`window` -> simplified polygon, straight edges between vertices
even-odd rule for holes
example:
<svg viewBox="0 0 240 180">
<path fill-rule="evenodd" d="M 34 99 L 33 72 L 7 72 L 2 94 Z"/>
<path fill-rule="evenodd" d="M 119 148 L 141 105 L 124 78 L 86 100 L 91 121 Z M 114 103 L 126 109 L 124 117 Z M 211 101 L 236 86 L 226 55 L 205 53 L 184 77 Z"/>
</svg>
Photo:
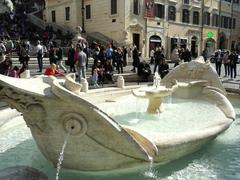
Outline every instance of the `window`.
<svg viewBox="0 0 240 180">
<path fill-rule="evenodd" d="M 52 22 L 56 22 L 56 13 L 54 9 L 53 11 L 51 11 L 52 18 Z"/>
<path fill-rule="evenodd" d="M 117 14 L 117 0 L 111 0 L 111 14 Z"/>
<path fill-rule="evenodd" d="M 194 11 L 193 14 L 193 24 L 199 25 L 199 12 L 198 11 Z"/>
<path fill-rule="evenodd" d="M 224 28 L 231 28 L 233 22 L 231 22 L 233 21 L 229 19 L 232 19 L 230 17 L 222 16 L 221 17 L 221 27 Z"/>
<path fill-rule="evenodd" d="M 224 24 L 223 22 L 224 28 L 228 28 L 228 20 L 229 18 L 228 17 L 224 17 Z"/>
<path fill-rule="evenodd" d="M 91 5 L 86 5 L 86 19 L 91 19 Z"/>
<path fill-rule="evenodd" d="M 189 23 L 189 10 L 185 9 L 183 9 L 182 14 L 182 22 L 185 23 Z"/>
<path fill-rule="evenodd" d="M 65 10 L 65 20 L 68 21 L 70 20 L 70 7 L 66 7 Z"/>
<path fill-rule="evenodd" d="M 210 13 L 208 12 L 204 12 L 204 24 L 206 25 L 210 25 Z"/>
<path fill-rule="evenodd" d="M 212 26 L 218 27 L 219 16 L 217 14 L 213 14 L 212 17 Z"/>
<path fill-rule="evenodd" d="M 176 19 L 176 8 L 173 6 L 169 6 L 168 11 L 168 20 L 170 20 L 175 21 Z"/>
<path fill-rule="evenodd" d="M 164 18 L 165 9 L 164 5 L 160 4 L 155 4 L 155 17 L 162 18 Z"/>
<path fill-rule="evenodd" d="M 133 12 L 135 15 L 139 15 L 140 13 L 140 6 L 139 8 L 140 5 L 139 0 L 133 0 Z"/>
<path fill-rule="evenodd" d="M 228 27 L 230 30 L 232 27 L 232 18 L 229 18 L 228 21 L 229 24 Z"/>
<path fill-rule="evenodd" d="M 183 0 L 183 4 L 189 4 L 189 0 Z"/>
<path fill-rule="evenodd" d="M 220 27 L 224 27 L 224 16 L 221 16 L 221 23 Z"/>
<path fill-rule="evenodd" d="M 233 18 L 232 23 L 232 29 L 235 29 L 236 27 L 236 20 L 237 19 Z"/>
</svg>

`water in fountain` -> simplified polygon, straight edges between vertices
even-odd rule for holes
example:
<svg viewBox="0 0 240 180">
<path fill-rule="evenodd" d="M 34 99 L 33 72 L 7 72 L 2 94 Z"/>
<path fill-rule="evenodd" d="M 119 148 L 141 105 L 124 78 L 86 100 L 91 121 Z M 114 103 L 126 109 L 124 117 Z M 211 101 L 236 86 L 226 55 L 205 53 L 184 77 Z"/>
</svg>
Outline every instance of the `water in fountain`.
<svg viewBox="0 0 240 180">
<path fill-rule="evenodd" d="M 159 72 L 155 72 L 154 74 L 153 81 L 153 87 L 158 88 L 160 85 L 161 78 L 159 74 L 157 73 Z"/>
<path fill-rule="evenodd" d="M 157 179 L 157 174 L 153 167 L 154 160 L 151 156 L 150 158 L 149 156 L 150 164 L 148 168 L 144 173 L 144 176 L 147 178 L 153 179 Z"/>
<path fill-rule="evenodd" d="M 235 108 L 237 116 L 235 121 L 229 130 L 220 136 L 209 145 L 198 152 L 180 159 L 168 164 L 162 165 L 153 165 L 151 171 L 147 171 L 149 167 L 143 169 L 120 172 L 112 171 L 114 172 L 96 172 L 96 174 L 84 172 L 72 171 L 61 169 L 61 180 L 77 180 L 81 179 L 88 180 L 120 180 L 124 179 L 129 180 L 147 180 L 151 179 L 172 180 L 178 179 L 191 180 L 199 179 L 210 180 L 233 180 L 240 179 L 240 165 L 239 167 L 240 159 L 239 153 L 240 145 L 240 97 L 229 97 Z M 24 165 L 33 167 L 45 173 L 49 179 L 56 179 L 56 169 L 44 157 L 40 152 L 32 137 L 32 136 L 30 131 L 22 119 L 22 125 L 18 125 L 9 129 L 5 129 L 4 127 L 0 127 L 0 170 L 8 167 Z M 20 116 L 15 122 L 19 123 L 23 116 Z M 174 98 L 172 108 L 176 108 Z M 181 118 L 179 124 L 185 119 Z M 217 112 L 213 113 L 215 117 Z M 182 112 L 181 117 L 185 114 Z"/>
<path fill-rule="evenodd" d="M 60 153 L 57 165 L 56 180 L 60 179 L 59 178 L 59 175 L 61 167 L 62 161 L 63 163 L 64 155 L 64 151 L 67 144 L 68 138 L 71 133 L 71 130 L 67 135 L 67 137 L 66 137 Z"/>
</svg>

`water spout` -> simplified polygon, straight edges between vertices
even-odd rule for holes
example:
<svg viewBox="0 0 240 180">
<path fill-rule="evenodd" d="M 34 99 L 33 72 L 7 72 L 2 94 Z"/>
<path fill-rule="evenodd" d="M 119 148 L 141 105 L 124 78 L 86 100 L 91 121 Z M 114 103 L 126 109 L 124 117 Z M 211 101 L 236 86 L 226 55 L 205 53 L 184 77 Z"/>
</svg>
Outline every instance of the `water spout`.
<svg viewBox="0 0 240 180">
<path fill-rule="evenodd" d="M 63 163 L 64 155 L 64 151 L 67 144 L 68 139 L 70 134 L 71 134 L 71 131 L 69 131 L 66 138 L 65 139 L 65 140 L 60 153 L 57 165 L 56 180 L 59 180 L 59 175 L 61 167 L 62 161 Z"/>
<path fill-rule="evenodd" d="M 147 178 L 154 179 L 158 179 L 157 173 L 154 171 L 153 164 L 154 160 L 153 157 L 149 156 L 150 164 L 148 168 L 144 173 L 144 176 Z"/>
</svg>

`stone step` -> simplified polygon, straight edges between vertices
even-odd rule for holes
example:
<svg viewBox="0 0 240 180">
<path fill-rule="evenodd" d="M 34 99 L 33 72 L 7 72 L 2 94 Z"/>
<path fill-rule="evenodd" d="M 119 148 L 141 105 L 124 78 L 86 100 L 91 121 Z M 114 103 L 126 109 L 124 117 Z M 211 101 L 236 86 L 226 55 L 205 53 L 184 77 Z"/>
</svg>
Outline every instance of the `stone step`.
<svg viewBox="0 0 240 180">
<path fill-rule="evenodd" d="M 28 63 L 31 75 L 38 75 L 42 74 L 37 71 L 39 70 L 38 65 L 37 58 L 35 57 L 31 57 Z M 88 61 L 89 68 L 88 68 L 86 73 L 88 74 L 86 75 L 91 75 L 91 68 L 93 64 L 93 59 L 91 58 L 89 58 L 89 63 Z M 12 58 L 13 66 L 16 66 L 21 67 L 21 65 L 18 59 L 19 58 L 14 57 Z M 43 69 L 45 69 L 50 65 L 49 60 L 48 58 L 43 58 Z M 70 68 L 71 67 L 63 65 L 67 68 L 67 69 L 69 72 Z M 65 58 L 64 56 L 64 61 L 67 60 L 66 56 Z"/>
</svg>

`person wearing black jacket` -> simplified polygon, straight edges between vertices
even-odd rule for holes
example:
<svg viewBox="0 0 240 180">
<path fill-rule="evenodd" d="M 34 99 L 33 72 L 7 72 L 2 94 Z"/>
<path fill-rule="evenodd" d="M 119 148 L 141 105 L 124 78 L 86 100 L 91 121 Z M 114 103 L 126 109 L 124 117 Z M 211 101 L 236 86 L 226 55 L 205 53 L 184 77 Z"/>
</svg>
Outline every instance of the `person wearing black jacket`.
<svg viewBox="0 0 240 180">
<path fill-rule="evenodd" d="M 156 71 L 158 66 L 158 72 L 159 70 L 159 66 L 161 62 L 164 58 L 164 56 L 160 47 L 158 47 L 155 53 L 155 59 L 154 70 L 154 74 Z"/>
<path fill-rule="evenodd" d="M 68 51 L 68 60 L 67 60 L 70 67 L 70 72 L 76 72 L 75 68 L 75 64 L 74 59 L 75 49 L 73 44 L 72 43 Z"/>
<path fill-rule="evenodd" d="M 229 58 L 230 62 L 230 75 L 232 79 L 233 77 L 236 78 L 237 74 L 237 64 L 238 56 L 235 51 L 232 51 L 228 58 Z"/>
<path fill-rule="evenodd" d="M 161 78 L 164 78 L 169 72 L 169 66 L 165 60 L 166 59 L 163 59 L 160 64 L 159 67 L 159 73 Z"/>
<path fill-rule="evenodd" d="M 183 61 L 186 62 L 190 62 L 191 60 L 191 53 L 188 48 L 186 49 L 182 52 L 181 59 L 185 60 Z"/>
<path fill-rule="evenodd" d="M 149 64 L 144 60 L 140 63 L 139 63 L 137 75 L 138 73 L 138 76 L 142 79 L 140 80 L 147 81 L 148 81 L 148 78 L 151 74 L 151 69 Z"/>
<path fill-rule="evenodd" d="M 130 71 L 136 72 L 136 68 L 138 67 L 140 60 L 139 56 L 139 52 L 136 46 L 135 45 L 132 52 L 133 56 L 133 61 L 132 66 L 133 64 L 133 69 Z"/>
</svg>

